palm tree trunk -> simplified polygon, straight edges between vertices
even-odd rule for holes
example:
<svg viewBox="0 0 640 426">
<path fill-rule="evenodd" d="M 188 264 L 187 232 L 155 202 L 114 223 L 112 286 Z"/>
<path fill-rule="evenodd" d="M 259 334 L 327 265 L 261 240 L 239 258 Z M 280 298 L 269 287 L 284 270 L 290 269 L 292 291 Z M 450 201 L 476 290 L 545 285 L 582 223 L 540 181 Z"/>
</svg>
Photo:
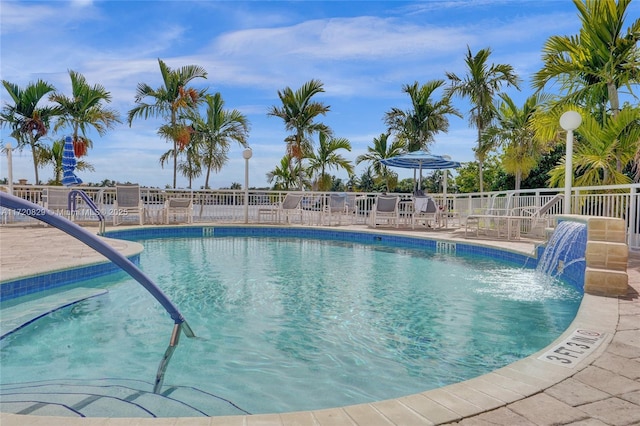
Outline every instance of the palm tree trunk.
<svg viewBox="0 0 640 426">
<path fill-rule="evenodd" d="M 610 81 L 607 84 L 608 95 L 613 117 L 615 120 L 619 114 L 620 110 L 619 99 L 618 92 L 614 82 Z M 616 156 L 616 171 L 621 174 L 623 166 L 619 153 L 617 151 Z"/>
<path fill-rule="evenodd" d="M 479 121 L 477 125 L 478 129 L 478 151 L 476 155 L 478 159 L 479 167 L 479 193 L 483 193 L 484 188 L 483 181 L 483 163 L 484 157 L 483 159 L 484 154 L 481 153 L 481 137 L 482 127 Z"/>
<path fill-rule="evenodd" d="M 39 184 L 38 163 L 38 157 L 37 148 L 35 144 L 35 142 L 32 135 L 29 135 L 29 142 L 31 147 L 33 159 L 34 166 L 35 180 L 35 185 Z"/>
<path fill-rule="evenodd" d="M 611 81 L 607 83 L 608 96 L 613 116 L 615 118 L 617 117 L 620 111 L 618 92 L 614 82 Z"/>
<path fill-rule="evenodd" d="M 177 142 L 174 138 L 173 143 L 173 189 L 176 189 L 177 177 Z"/>
<path fill-rule="evenodd" d="M 211 166 L 209 165 L 207 168 L 207 173 L 206 173 L 204 189 L 209 189 L 209 182 Z"/>
<path fill-rule="evenodd" d="M 38 161 L 37 156 L 36 149 L 34 145 L 32 145 L 32 150 L 34 167 L 35 179 L 35 183 L 36 185 L 39 183 L 38 166 Z"/>
<path fill-rule="evenodd" d="M 301 158 L 297 158 L 296 160 L 298 165 L 297 170 L 299 171 L 298 182 L 298 189 L 299 191 L 303 191 L 303 178 L 301 172 L 301 167 L 302 160 Z"/>
</svg>

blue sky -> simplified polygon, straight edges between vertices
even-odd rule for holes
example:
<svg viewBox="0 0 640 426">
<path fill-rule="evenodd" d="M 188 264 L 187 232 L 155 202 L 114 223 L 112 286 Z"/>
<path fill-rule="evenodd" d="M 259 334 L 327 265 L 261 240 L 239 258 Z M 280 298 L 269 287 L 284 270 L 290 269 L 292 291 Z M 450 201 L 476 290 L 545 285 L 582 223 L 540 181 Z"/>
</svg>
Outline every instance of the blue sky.
<svg viewBox="0 0 640 426">
<path fill-rule="evenodd" d="M 581 27 L 574 4 L 568 0 L 394 1 L 149 1 L 0 1 L 1 43 L 0 77 L 22 87 L 42 77 L 63 93 L 70 94 L 69 69 L 83 74 L 90 84 L 102 84 L 114 97 L 109 107 L 119 110 L 123 123 L 102 137 L 91 135 L 95 143 L 87 158 L 96 171 L 77 173 L 86 182 L 100 182 L 105 178 L 163 187 L 172 181 L 172 167 L 160 168 L 158 157 L 171 146 L 156 135 L 158 120 L 136 120 L 129 128 L 125 115 L 134 105 L 135 88 L 142 81 L 157 89 L 161 84 L 158 57 L 174 68 L 196 63 L 208 71 L 207 80 L 195 80 L 193 85 L 221 93 L 228 108 L 235 108 L 247 115 L 251 125 L 249 141 L 254 153 L 250 163 L 250 186 L 267 186 L 266 173 L 275 167 L 284 154 L 286 133 L 281 119 L 265 115 L 269 108 L 280 103 L 276 92 L 288 86 L 295 90 L 311 78 L 323 81 L 326 92 L 316 98 L 332 108 L 322 121 L 333 129 L 336 136 L 350 139 L 353 149 L 343 155 L 354 161 L 384 129 L 383 114 L 392 107 L 409 108 L 408 96 L 400 90 L 404 84 L 445 78 L 445 71 L 465 75 L 464 58 L 468 45 L 474 53 L 483 48 L 492 48 L 491 63 L 510 63 L 522 79 L 522 91 L 506 90 L 514 98 L 521 101 L 532 93 L 530 78 L 541 66 L 541 48 L 550 35 L 575 35 Z M 430 151 L 435 154 L 447 154 L 459 161 L 472 161 L 477 131 L 468 125 L 468 101 L 457 99 L 454 104 L 466 115 L 463 119 L 452 117 L 448 134 L 439 134 Z M 211 177 L 210 186 L 217 188 L 244 182 L 244 164 L 241 147 L 234 145 L 225 169 Z M 34 178 L 30 150 L 13 153 L 14 180 L 25 177 L 32 183 Z M 640 15 L 640 2 L 632 3 L 627 13 L 632 19 Z M 51 166 L 39 171 L 44 182 L 53 175 Z M 0 177 L 7 177 L 7 164 L 4 155 L 0 165 Z M 2 144 L 15 143 L 2 128 Z M 188 180 L 179 176 L 178 187 L 187 187 Z M 0 96 L 3 106 L 8 100 L 3 87 Z M 194 189 L 204 184 L 204 176 L 194 182 Z M 355 171 L 359 176 L 367 165 L 361 164 Z M 399 170 L 402 177 L 411 177 L 411 172 Z M 345 172 L 331 172 L 346 180 Z"/>
</svg>

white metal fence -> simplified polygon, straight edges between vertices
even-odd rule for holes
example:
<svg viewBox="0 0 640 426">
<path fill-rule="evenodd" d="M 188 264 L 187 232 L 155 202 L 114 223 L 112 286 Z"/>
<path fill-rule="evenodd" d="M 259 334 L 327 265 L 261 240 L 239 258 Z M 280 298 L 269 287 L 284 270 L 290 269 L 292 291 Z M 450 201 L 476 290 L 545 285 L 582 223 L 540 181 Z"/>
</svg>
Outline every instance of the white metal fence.
<svg viewBox="0 0 640 426">
<path fill-rule="evenodd" d="M 145 207 L 145 223 L 158 224 L 162 222 L 164 203 L 168 198 L 191 198 L 193 202 L 193 221 L 204 223 L 260 223 L 266 221 L 261 212 L 283 200 L 286 192 L 249 190 L 245 205 L 245 190 L 179 190 L 152 188 L 141 188 L 141 194 Z M 572 188 L 572 214 L 624 218 L 627 228 L 627 240 L 630 248 L 640 250 L 640 184 Z M 463 224 L 465 216 L 490 211 L 521 211 L 525 207 L 537 208 L 544 205 L 562 190 L 557 188 L 529 190 L 462 194 L 440 194 L 431 194 L 445 210 L 460 217 Z M 114 187 L 81 187 L 101 210 L 109 224 L 114 213 L 113 204 L 116 194 Z M 304 192 L 302 203 L 306 224 L 313 225 L 321 222 L 319 218 L 329 194 L 325 192 Z M 376 193 L 348 193 L 351 199 L 357 200 L 350 212 L 352 223 L 364 225 L 375 201 Z M 43 193 L 46 186 L 24 185 L 14 185 L 12 189 L 14 195 L 45 207 Z M 95 214 L 78 199 L 78 210 L 74 218 L 76 221 L 89 223 L 97 221 Z M 6 210 L 2 212 L 2 223 L 33 220 Z M 549 215 L 563 214 L 563 203 L 559 202 L 551 207 Z M 411 194 L 398 194 L 404 199 L 411 199 Z"/>
</svg>

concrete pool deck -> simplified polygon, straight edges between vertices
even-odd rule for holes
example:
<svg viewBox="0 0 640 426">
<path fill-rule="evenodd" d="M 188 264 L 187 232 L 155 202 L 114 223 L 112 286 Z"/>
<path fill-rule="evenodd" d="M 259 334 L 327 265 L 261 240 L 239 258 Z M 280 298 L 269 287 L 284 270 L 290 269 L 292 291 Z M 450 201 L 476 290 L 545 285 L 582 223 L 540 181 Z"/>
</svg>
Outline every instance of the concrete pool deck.
<svg viewBox="0 0 640 426">
<path fill-rule="evenodd" d="M 627 425 L 640 424 L 640 253 L 630 253 L 628 266 L 629 286 L 627 296 L 609 299 L 586 294 L 574 323 L 554 343 L 531 356 L 483 376 L 437 389 L 396 399 L 352 406 L 304 412 L 243 416 L 176 418 L 84 418 L 31 416 L 0 413 L 1 426 L 26 425 L 103 425 L 107 426 L 126 425 L 296 425 L 428 425 L 432 424 L 493 425 Z M 57 229 L 39 226 L 12 226 L 0 226 L 0 280 L 7 280 L 105 260 L 101 255 Z M 391 232 L 495 246 L 528 254 L 533 252 L 535 241 L 495 241 L 480 239 L 466 239 L 460 231 L 416 231 L 377 229 L 374 232 Z M 568 342 L 576 343 L 575 330 L 586 330 L 601 333 L 598 342 L 586 340 L 591 350 L 586 357 L 578 359 L 569 367 L 542 359 L 549 355 L 566 353 Z M 125 254 L 133 254 L 141 249 L 138 243 L 110 240 L 110 244 Z M 368 230 L 365 226 L 344 226 L 339 229 Z"/>
</svg>

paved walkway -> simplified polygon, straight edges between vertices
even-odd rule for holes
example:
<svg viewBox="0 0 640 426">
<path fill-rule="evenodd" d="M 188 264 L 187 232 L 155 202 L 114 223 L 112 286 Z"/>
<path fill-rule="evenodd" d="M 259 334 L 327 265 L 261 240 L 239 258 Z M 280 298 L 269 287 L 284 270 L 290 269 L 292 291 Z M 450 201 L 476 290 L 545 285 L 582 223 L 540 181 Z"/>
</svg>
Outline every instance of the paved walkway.
<svg viewBox="0 0 640 426">
<path fill-rule="evenodd" d="M 1 426 L 28 425 L 148 425 L 311 425 L 419 425 L 442 424 L 475 425 L 640 425 L 640 254 L 631 254 L 628 270 L 630 283 L 628 295 L 618 298 L 602 298 L 586 294 L 574 324 L 550 348 L 571 340 L 575 329 L 598 330 L 604 332 L 603 342 L 588 356 L 571 368 L 556 365 L 539 359 L 549 348 L 490 374 L 471 380 L 399 399 L 339 408 L 306 412 L 265 415 L 202 418 L 168 418 L 150 419 L 49 417 L 27 416 L 0 413 Z M 5 280 L 75 265 L 99 262 L 105 259 L 60 231 L 51 228 L 2 226 L 0 230 L 0 279 Z M 485 240 L 464 240 L 481 244 L 497 245 L 530 254 L 535 246 L 533 241 L 508 242 L 493 242 Z M 125 253 L 135 253 L 141 247 L 136 243 L 111 240 L 111 244 Z M 430 237 L 462 240 L 460 232 L 421 232 Z"/>
</svg>

